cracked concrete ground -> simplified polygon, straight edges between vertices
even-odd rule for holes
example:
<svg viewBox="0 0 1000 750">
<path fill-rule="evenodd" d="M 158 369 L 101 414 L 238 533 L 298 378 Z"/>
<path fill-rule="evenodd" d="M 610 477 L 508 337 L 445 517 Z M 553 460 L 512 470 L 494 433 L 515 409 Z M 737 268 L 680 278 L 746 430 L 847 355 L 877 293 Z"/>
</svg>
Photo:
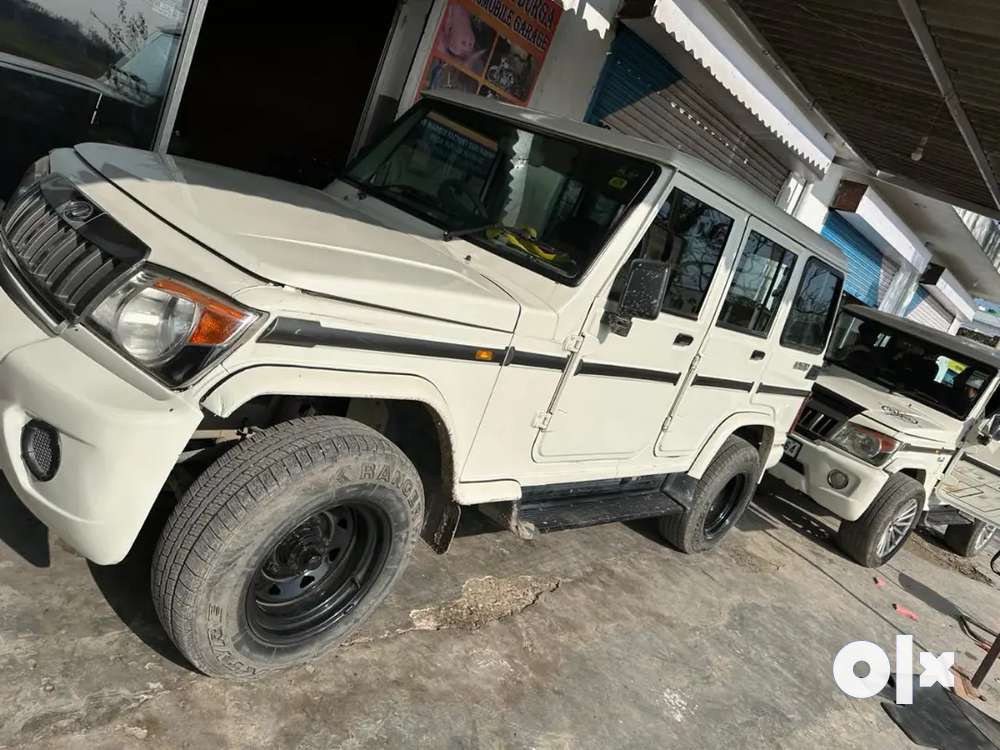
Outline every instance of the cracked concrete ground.
<svg viewBox="0 0 1000 750">
<path fill-rule="evenodd" d="M 963 611 L 994 627 L 1000 626 L 1000 593 L 984 557 L 971 564 L 959 561 L 929 539 L 914 538 L 894 561 L 879 572 L 887 585 L 875 587 L 872 574 L 837 554 L 828 538 L 830 520 L 804 512 L 801 506 L 766 493 L 717 552 L 689 558 L 660 544 L 652 522 L 562 532 L 524 543 L 468 514 L 462 535 L 445 558 L 421 548 L 400 586 L 365 630 L 315 664 L 248 685 L 209 680 L 190 671 L 162 634 L 148 598 L 145 562 L 152 544 L 144 537 L 133 557 L 113 569 L 91 566 L 46 534 L 7 493 L 0 490 L 0 747 L 63 748 L 462 748 L 903 748 L 915 748 L 887 718 L 876 700 L 849 700 L 832 684 L 831 667 L 834 654 L 850 640 L 870 639 L 891 651 L 896 633 L 912 633 L 925 651 L 956 651 L 959 665 L 971 669 L 983 654 L 959 629 L 955 616 Z M 1000 706 L 1000 667 L 988 683 L 981 709 L 994 715 Z M 903 619 L 892 607 L 898 603 L 918 613 L 919 622 Z"/>
</svg>

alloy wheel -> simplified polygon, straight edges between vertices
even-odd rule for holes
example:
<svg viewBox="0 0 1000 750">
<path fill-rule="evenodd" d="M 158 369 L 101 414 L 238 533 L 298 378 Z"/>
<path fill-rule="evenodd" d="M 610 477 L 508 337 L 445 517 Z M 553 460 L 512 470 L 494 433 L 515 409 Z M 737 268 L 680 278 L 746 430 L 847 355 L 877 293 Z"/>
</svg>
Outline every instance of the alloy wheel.
<svg viewBox="0 0 1000 750">
<path fill-rule="evenodd" d="M 988 524 L 982 526 L 977 533 L 973 543 L 973 551 L 977 553 L 983 550 L 995 535 L 997 531 L 997 527 Z"/>
<path fill-rule="evenodd" d="M 918 509 L 918 504 L 915 498 L 906 503 L 897 516 L 893 519 L 880 538 L 876 550 L 879 557 L 883 559 L 892 554 L 904 541 L 914 522 Z"/>
</svg>

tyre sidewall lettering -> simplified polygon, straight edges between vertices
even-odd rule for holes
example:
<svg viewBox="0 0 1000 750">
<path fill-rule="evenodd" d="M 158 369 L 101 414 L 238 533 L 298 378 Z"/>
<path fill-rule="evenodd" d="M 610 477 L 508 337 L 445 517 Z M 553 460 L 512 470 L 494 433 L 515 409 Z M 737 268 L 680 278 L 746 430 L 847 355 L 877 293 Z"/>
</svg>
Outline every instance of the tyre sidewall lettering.
<svg viewBox="0 0 1000 750">
<path fill-rule="evenodd" d="M 204 608 L 207 626 L 206 639 L 215 659 L 232 671 L 251 677 L 259 671 L 252 663 L 266 658 L 270 666 L 297 662 L 301 652 L 314 650 L 318 641 L 329 642 L 341 638 L 354 627 L 350 614 L 374 608 L 394 581 L 399 567 L 403 564 L 419 531 L 423 505 L 422 489 L 418 477 L 388 459 L 383 461 L 371 456 L 345 456 L 329 465 L 310 467 L 307 474 L 290 480 L 267 497 L 255 501 L 239 534 L 231 538 L 209 578 L 197 605 Z M 349 611 L 326 631 L 303 644 L 279 649 L 259 643 L 247 632 L 246 599 L 257 568 L 276 543 L 312 514 L 333 502 L 345 502 L 359 498 L 369 499 L 388 517 L 393 531 L 388 556 L 370 591 Z M 275 515 L 287 516 L 277 524 Z M 218 592 L 229 592 L 229 596 L 220 597 Z M 239 590 L 239 597 L 230 595 Z"/>
</svg>

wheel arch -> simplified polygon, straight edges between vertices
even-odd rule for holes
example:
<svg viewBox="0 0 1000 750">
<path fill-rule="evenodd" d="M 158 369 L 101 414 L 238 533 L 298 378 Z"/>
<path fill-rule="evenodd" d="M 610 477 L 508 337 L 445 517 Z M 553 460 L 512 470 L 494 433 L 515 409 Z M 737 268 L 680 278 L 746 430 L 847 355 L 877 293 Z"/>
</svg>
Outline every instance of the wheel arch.
<svg viewBox="0 0 1000 750">
<path fill-rule="evenodd" d="M 291 366 L 263 365 L 242 369 L 211 388 L 202 398 L 202 409 L 219 418 L 231 418 L 251 403 L 263 399 L 295 399 L 330 404 L 347 416 L 380 430 L 396 443 L 419 470 L 425 489 L 425 513 L 423 537 L 435 551 L 445 552 L 453 537 L 461 512 L 456 499 L 457 472 L 456 443 L 448 406 L 442 394 L 430 381 L 415 375 L 361 372 Z"/>
<path fill-rule="evenodd" d="M 768 464 L 768 460 L 774 446 L 775 429 L 772 414 L 763 412 L 742 412 L 730 416 L 718 426 L 700 450 L 688 474 L 695 478 L 701 478 L 712 461 L 729 437 L 736 436 L 746 440 L 757 449 L 760 456 L 760 464 L 762 471 Z"/>
</svg>

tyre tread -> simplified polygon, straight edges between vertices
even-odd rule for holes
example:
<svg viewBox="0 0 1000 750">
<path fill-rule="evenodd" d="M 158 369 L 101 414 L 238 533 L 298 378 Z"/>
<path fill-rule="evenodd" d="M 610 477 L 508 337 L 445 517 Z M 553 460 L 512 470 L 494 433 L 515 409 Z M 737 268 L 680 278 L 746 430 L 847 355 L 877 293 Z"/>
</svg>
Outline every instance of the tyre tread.
<svg viewBox="0 0 1000 750">
<path fill-rule="evenodd" d="M 210 573 L 211 563 L 228 537 L 235 533 L 253 508 L 286 483 L 302 475 L 315 465 L 349 454 L 378 454 L 405 458 L 398 448 L 379 433 L 355 421 L 340 417 L 321 416 L 300 418 L 281 423 L 253 435 L 227 452 L 197 478 L 179 502 L 164 528 L 154 554 L 151 583 L 154 606 L 166 631 L 182 652 L 190 653 L 193 623 L 190 616 L 198 589 Z"/>
<path fill-rule="evenodd" d="M 879 534 L 875 533 L 879 523 L 888 515 L 892 513 L 894 507 L 919 492 L 917 519 L 923 507 L 924 495 L 923 486 L 915 479 L 905 474 L 895 473 L 890 476 L 886 483 L 866 510 L 856 521 L 842 521 L 836 536 L 837 544 L 843 552 L 860 564 L 866 567 L 877 567 L 892 558 L 905 544 L 905 539 L 889 557 L 881 561 L 875 557 L 875 548 Z"/>
</svg>

